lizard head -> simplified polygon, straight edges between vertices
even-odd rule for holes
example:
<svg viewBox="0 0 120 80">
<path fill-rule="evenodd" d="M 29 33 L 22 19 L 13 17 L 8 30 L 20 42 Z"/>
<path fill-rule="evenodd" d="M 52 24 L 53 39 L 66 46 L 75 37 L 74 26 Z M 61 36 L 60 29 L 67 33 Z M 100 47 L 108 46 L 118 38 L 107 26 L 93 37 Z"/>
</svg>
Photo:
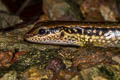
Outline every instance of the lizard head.
<svg viewBox="0 0 120 80">
<path fill-rule="evenodd" d="M 62 26 L 58 25 L 60 26 L 51 26 L 42 25 L 35 27 L 31 30 L 25 35 L 25 40 L 29 42 L 37 43 L 44 44 L 48 44 L 63 45 L 76 45 L 74 41 L 75 41 L 74 34 L 73 35 L 69 33 L 70 31 L 69 27 Z"/>
</svg>

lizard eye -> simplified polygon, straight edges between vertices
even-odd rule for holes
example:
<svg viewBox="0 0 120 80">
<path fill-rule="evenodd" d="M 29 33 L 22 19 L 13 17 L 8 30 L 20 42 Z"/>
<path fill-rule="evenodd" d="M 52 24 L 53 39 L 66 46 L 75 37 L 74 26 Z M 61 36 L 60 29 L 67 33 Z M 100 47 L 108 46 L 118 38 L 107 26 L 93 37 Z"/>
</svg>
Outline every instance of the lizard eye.
<svg viewBox="0 0 120 80">
<path fill-rule="evenodd" d="M 46 30 L 44 29 L 40 29 L 39 32 L 40 35 L 45 34 L 46 34 Z"/>
</svg>

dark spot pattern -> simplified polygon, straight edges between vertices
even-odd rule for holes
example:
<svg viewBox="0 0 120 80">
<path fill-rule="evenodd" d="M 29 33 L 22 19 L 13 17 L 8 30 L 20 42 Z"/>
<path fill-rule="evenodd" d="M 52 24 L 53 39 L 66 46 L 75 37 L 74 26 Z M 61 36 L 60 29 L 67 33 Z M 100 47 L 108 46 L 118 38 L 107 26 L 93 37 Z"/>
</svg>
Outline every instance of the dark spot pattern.
<svg viewBox="0 0 120 80">
<path fill-rule="evenodd" d="M 77 28 L 77 33 L 82 34 L 82 29 L 81 28 Z"/>
<path fill-rule="evenodd" d="M 96 33 L 93 34 L 97 36 L 98 34 L 99 36 L 100 31 L 102 31 L 101 28 L 94 28 L 95 31 L 96 29 Z"/>
<path fill-rule="evenodd" d="M 68 33 L 71 33 L 71 29 L 67 27 L 64 27 L 63 30 Z"/>
<path fill-rule="evenodd" d="M 64 32 L 61 32 L 61 37 L 65 36 L 64 35 Z"/>
<path fill-rule="evenodd" d="M 112 29 L 105 28 L 101 28 L 102 34 L 103 35 L 109 31 L 110 30 Z"/>
<path fill-rule="evenodd" d="M 69 27 L 62 26 L 58 26 L 54 28 L 49 28 L 48 31 L 43 31 L 45 30 L 39 31 L 40 34 L 42 34 L 46 32 L 47 34 L 50 33 L 54 33 L 62 31 L 64 31 L 71 34 L 78 34 L 92 36 L 92 35 L 99 36 L 100 36 L 103 35 L 111 30 L 112 31 L 119 30 L 120 32 L 120 28 L 107 28 L 93 27 L 83 27 L 77 26 L 71 27 L 73 26 Z M 61 32 L 61 36 L 64 36 L 64 32 Z M 100 34 L 100 32 L 102 32 L 101 35 Z M 82 32 L 83 30 L 83 34 Z"/>
<path fill-rule="evenodd" d="M 84 34 L 86 35 L 87 33 L 88 36 L 92 36 L 93 34 L 93 28 L 87 27 L 85 28 L 84 29 Z"/>
</svg>

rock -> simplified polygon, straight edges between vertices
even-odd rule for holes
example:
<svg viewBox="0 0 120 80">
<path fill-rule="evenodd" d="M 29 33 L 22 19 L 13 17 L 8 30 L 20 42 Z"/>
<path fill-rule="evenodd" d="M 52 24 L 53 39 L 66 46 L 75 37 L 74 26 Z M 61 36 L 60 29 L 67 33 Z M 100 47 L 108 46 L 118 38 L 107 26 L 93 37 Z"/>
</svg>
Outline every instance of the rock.
<svg viewBox="0 0 120 80">
<path fill-rule="evenodd" d="M 85 0 L 81 2 L 80 5 L 80 9 L 82 13 L 84 18 L 86 19 L 84 20 L 91 21 L 101 21 L 105 20 L 106 21 L 118 21 L 117 18 L 119 18 L 119 14 L 118 16 L 119 11 L 117 7 L 116 1 L 112 0 L 105 1 L 103 0 L 93 0 L 95 1 L 91 0 Z"/>
<path fill-rule="evenodd" d="M 9 72 L 4 75 L 4 76 L 0 78 L 0 80 L 17 80 L 17 75 L 16 71 L 9 71 Z"/>
<path fill-rule="evenodd" d="M 112 52 L 106 50 L 105 52 L 104 49 L 95 48 L 89 49 L 91 48 L 86 49 L 88 48 L 82 48 L 84 49 L 80 49 L 79 54 L 80 55 L 76 55 L 76 56 L 73 60 L 73 67 L 78 67 L 80 70 L 83 69 L 98 65 L 98 64 L 102 63 L 107 64 L 115 64 L 111 62 L 115 62 L 113 61 L 112 60 L 113 55 Z"/>
<path fill-rule="evenodd" d="M 13 57 L 13 53 L 9 51 L 0 51 L 0 67 L 9 67 L 11 65 L 11 61 Z"/>
<path fill-rule="evenodd" d="M 78 73 L 66 70 L 61 70 L 59 73 L 53 76 L 52 80 L 72 80 L 72 78 L 74 78 L 77 74 Z M 78 80 L 79 80 L 79 79 L 78 78 Z"/>
<path fill-rule="evenodd" d="M 55 72 L 56 73 L 60 71 L 61 69 L 65 69 L 65 65 L 62 61 L 61 59 L 57 58 L 50 60 L 46 66 L 46 69 L 49 69 Z"/>
<path fill-rule="evenodd" d="M 53 73 L 49 70 L 40 70 L 37 66 L 35 67 L 36 66 L 32 67 L 27 70 L 23 73 L 23 80 L 44 80 L 42 79 L 49 80 L 47 79 L 51 80 L 52 76 L 53 78 Z"/>
<path fill-rule="evenodd" d="M 72 0 L 71 2 L 64 0 L 43 0 L 43 7 L 44 13 L 48 16 L 50 20 L 71 20 L 72 21 L 81 20 L 79 9 L 76 5 L 77 4 L 72 3 Z"/>
</svg>

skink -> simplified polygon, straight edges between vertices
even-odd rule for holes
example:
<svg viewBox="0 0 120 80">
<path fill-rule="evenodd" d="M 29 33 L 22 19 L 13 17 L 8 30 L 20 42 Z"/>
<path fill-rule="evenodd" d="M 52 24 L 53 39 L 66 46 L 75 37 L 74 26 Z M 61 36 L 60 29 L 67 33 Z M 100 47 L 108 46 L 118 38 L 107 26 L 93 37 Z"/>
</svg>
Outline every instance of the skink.
<svg viewBox="0 0 120 80">
<path fill-rule="evenodd" d="M 116 22 L 87 22 L 71 21 L 48 21 L 44 22 L 41 22 L 36 24 L 34 28 L 25 35 L 25 40 L 29 41 L 30 42 L 44 44 L 48 44 L 63 45 L 80 46 L 85 46 L 89 45 L 101 47 L 120 47 L 120 23 Z"/>
</svg>

